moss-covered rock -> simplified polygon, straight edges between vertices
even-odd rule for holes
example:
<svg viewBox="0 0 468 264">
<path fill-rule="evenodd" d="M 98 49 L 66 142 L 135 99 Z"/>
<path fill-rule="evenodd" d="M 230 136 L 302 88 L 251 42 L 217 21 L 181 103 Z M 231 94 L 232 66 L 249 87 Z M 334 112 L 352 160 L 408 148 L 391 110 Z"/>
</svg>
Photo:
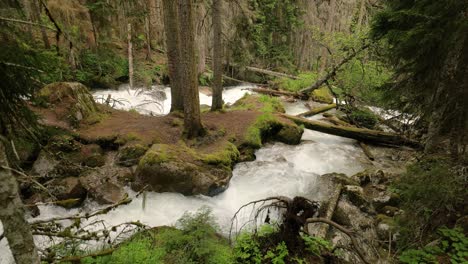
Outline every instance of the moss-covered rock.
<svg viewBox="0 0 468 264">
<path fill-rule="evenodd" d="M 302 136 L 302 135 L 304 131 L 302 127 L 295 125 L 291 125 L 281 124 L 283 125 L 279 132 L 274 136 L 274 140 L 285 143 L 286 144 L 292 145 L 296 145 L 300 143 Z"/>
<path fill-rule="evenodd" d="M 208 164 L 213 165 L 220 165 L 230 167 L 234 166 L 235 162 L 237 162 L 240 156 L 240 152 L 239 151 L 235 145 L 229 142 L 226 142 L 224 149 L 215 153 L 202 155 L 202 161 Z"/>
<path fill-rule="evenodd" d="M 128 144 L 124 146 L 119 149 L 118 160 L 119 164 L 123 166 L 132 166 L 138 164 L 138 163 L 141 157 L 145 154 L 148 149 L 148 147 L 142 144 L 136 143 L 132 143 L 134 144 Z"/>
<path fill-rule="evenodd" d="M 96 114 L 99 110 L 94 100 L 87 87 L 80 83 L 74 82 L 59 82 L 47 85 L 40 90 L 36 95 L 36 100 L 42 103 L 39 104 L 50 107 L 54 106 L 59 109 L 63 108 L 67 111 L 56 111 L 60 119 L 68 121 L 73 126 L 78 126 L 81 121 L 85 119 L 88 119 L 93 122 L 99 121 Z"/>
<path fill-rule="evenodd" d="M 328 87 L 324 86 L 322 88 L 316 89 L 312 91 L 310 96 L 312 100 L 323 103 L 332 104 L 334 99 L 333 95 L 329 89 Z"/>
<path fill-rule="evenodd" d="M 342 190 L 343 194 L 347 196 L 350 202 L 362 209 L 363 208 L 369 205 L 369 203 L 365 197 L 364 194 L 362 187 L 354 185 L 345 185 Z"/>
<path fill-rule="evenodd" d="M 214 195 L 225 189 L 232 175 L 231 166 L 238 157 L 238 152 L 233 145 L 227 145 L 221 150 L 210 155 L 202 154 L 182 143 L 176 145 L 154 144 L 145 154 L 140 160 L 137 169 L 135 181 L 132 185 L 133 189 L 138 190 L 148 185 L 150 190 L 161 192 L 177 192 L 186 195 L 202 194 L 209 195 Z"/>
</svg>

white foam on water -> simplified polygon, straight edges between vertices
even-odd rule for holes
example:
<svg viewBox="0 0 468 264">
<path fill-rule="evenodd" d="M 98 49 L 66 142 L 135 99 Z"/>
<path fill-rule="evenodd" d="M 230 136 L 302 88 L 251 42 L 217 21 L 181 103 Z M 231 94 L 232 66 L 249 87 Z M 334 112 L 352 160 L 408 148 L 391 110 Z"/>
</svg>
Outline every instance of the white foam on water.
<svg viewBox="0 0 468 264">
<path fill-rule="evenodd" d="M 143 211 L 143 196 L 136 198 L 129 204 L 120 206 L 105 215 L 100 215 L 88 221 L 103 220 L 108 227 L 130 221 L 139 221 L 150 226 L 172 225 L 186 212 L 193 212 L 203 206 L 211 208 L 223 234 L 228 234 L 234 213 L 243 205 L 251 201 L 273 196 L 302 196 L 315 200 L 322 200 L 326 195 L 323 186 L 317 185 L 318 176 L 326 173 L 337 172 L 351 175 L 362 170 L 363 166 L 360 160 L 364 158 L 362 153 L 353 140 L 325 134 L 306 129 L 302 137 L 303 142 L 296 146 L 291 146 L 280 143 L 269 144 L 256 151 L 256 161 L 238 163 L 233 170 L 233 176 L 226 191 L 214 197 L 209 197 L 201 195 L 193 196 L 185 196 L 175 193 L 160 193 L 150 192 L 146 194 L 145 208 Z M 47 219 L 59 216 L 72 215 L 82 211 L 91 211 L 100 208 L 95 203 L 87 201 L 83 208 L 69 210 L 56 206 L 40 206 L 41 215 L 37 219 Z M 232 103 L 244 95 L 245 86 L 225 90 L 224 99 L 226 103 Z M 138 105 L 144 98 L 132 98 L 125 90 L 113 92 L 112 98 L 120 96 L 127 99 L 132 105 Z M 297 114 L 304 110 L 304 101 L 285 105 L 289 114 Z M 2 257 L 8 255 L 4 238 L 0 245 L 0 263 L 10 263 L 8 258 Z M 240 216 L 239 223 L 248 219 L 252 210 L 245 210 Z M 36 241 L 40 247 L 45 246 L 49 242 L 38 237 Z M 107 91 L 94 92 L 94 96 L 101 95 L 107 96 Z M 206 98 L 202 97 L 205 104 L 211 103 Z M 139 111 L 154 111 L 151 107 Z M 131 195 L 135 194 L 128 190 Z M 165 102 L 165 106 L 170 105 Z"/>
</svg>

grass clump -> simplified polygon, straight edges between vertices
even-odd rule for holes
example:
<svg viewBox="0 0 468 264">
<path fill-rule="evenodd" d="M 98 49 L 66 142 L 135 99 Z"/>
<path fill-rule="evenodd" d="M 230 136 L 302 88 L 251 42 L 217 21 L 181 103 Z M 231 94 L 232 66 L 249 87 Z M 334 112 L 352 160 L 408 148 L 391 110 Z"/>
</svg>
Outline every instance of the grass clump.
<svg viewBox="0 0 468 264">
<path fill-rule="evenodd" d="M 349 115 L 350 122 L 360 127 L 362 127 L 370 129 L 374 129 L 378 122 L 378 117 L 371 111 L 367 109 L 361 108 L 355 108 L 357 109 L 353 109 Z"/>
<path fill-rule="evenodd" d="M 260 148 L 262 145 L 262 138 L 265 138 L 266 135 L 271 134 L 272 130 L 277 126 L 281 126 L 276 119 L 273 114 L 269 113 L 264 113 L 258 117 L 255 123 L 251 126 L 248 129 L 245 136 L 245 140 L 246 144 L 254 148 Z"/>
<path fill-rule="evenodd" d="M 262 103 L 262 106 L 260 110 L 265 113 L 270 113 L 279 112 L 283 113 L 286 111 L 285 110 L 280 99 L 278 97 L 274 97 L 266 95 L 261 95 L 258 100 Z"/>
<path fill-rule="evenodd" d="M 311 85 L 316 81 L 317 77 L 317 73 L 313 72 L 307 72 L 305 73 L 301 73 L 298 75 L 299 79 L 283 78 L 279 78 L 274 81 L 273 82 L 274 86 L 280 88 L 280 89 L 289 91 L 293 92 L 297 92 Z"/>
<path fill-rule="evenodd" d="M 120 135 L 114 142 L 116 144 L 120 145 L 124 145 L 130 142 L 133 142 L 141 140 L 141 138 L 135 133 L 134 133 L 131 132 L 124 135 Z"/>
</svg>

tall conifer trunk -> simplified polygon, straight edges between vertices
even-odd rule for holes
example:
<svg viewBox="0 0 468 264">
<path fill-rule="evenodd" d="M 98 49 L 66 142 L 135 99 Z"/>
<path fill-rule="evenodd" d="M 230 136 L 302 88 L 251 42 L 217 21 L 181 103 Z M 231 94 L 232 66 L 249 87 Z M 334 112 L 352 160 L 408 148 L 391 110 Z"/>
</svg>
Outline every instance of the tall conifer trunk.
<svg viewBox="0 0 468 264">
<path fill-rule="evenodd" d="M 184 121 L 184 132 L 188 139 L 204 135 L 205 131 L 201 122 L 199 97 L 198 84 L 198 75 L 196 51 L 195 38 L 195 30 L 193 13 L 194 9 L 193 0 L 178 0 L 179 4 L 179 9 L 178 16 L 180 24 L 179 31 L 181 60 L 179 62 L 181 69 L 181 73 L 183 85 Z"/>
<path fill-rule="evenodd" d="M 168 63 L 169 75 L 171 83 L 171 112 L 176 111 L 183 111 L 184 107 L 183 103 L 182 88 L 181 76 L 179 64 L 181 60 L 179 52 L 180 41 L 179 38 L 179 33 L 178 33 L 180 29 L 178 21 L 178 0 L 163 0 L 164 27 L 166 38 L 166 44 Z"/>
<path fill-rule="evenodd" d="M 222 0 L 213 0 L 212 14 L 213 28 L 213 69 L 214 73 L 213 80 L 213 93 L 211 110 L 214 111 L 222 109 L 223 105 L 222 94 L 222 81 L 223 67 L 222 63 L 223 57 L 222 32 L 221 11 L 222 13 Z"/>
</svg>

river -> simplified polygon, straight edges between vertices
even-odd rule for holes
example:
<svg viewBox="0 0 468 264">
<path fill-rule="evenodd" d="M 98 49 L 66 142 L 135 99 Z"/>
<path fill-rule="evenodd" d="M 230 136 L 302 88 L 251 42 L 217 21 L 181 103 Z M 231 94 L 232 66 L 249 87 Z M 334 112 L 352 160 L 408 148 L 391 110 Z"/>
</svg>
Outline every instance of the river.
<svg viewBox="0 0 468 264">
<path fill-rule="evenodd" d="M 201 195 L 193 196 L 185 196 L 175 193 L 160 193 L 150 192 L 135 199 L 129 204 L 121 206 L 105 215 L 101 215 L 87 221 L 102 220 L 109 226 L 131 221 L 139 221 L 150 226 L 172 225 L 186 212 L 193 212 L 203 206 L 210 207 L 224 235 L 229 231 L 232 217 L 239 207 L 253 200 L 279 195 L 292 197 L 301 196 L 320 201 L 326 197 L 327 188 L 318 184 L 321 174 L 336 172 L 352 175 L 364 169 L 368 164 L 362 151 L 354 140 L 321 133 L 305 129 L 301 144 L 294 146 L 277 143 L 268 144 L 256 151 L 256 161 L 238 163 L 234 168 L 233 175 L 228 188 L 225 192 L 213 197 L 209 197 Z M 134 109 L 145 114 L 167 114 L 170 106 L 170 88 L 153 87 L 153 90 L 165 91 L 166 99 L 157 104 L 147 103 L 155 98 L 150 95 L 123 87 L 118 90 L 106 90 L 96 91 L 92 94 L 97 100 L 101 100 L 111 93 L 111 98 L 117 99 L 122 103 L 116 106 L 122 109 Z M 47 219 L 52 217 L 70 215 L 98 209 L 98 205 L 91 201 L 86 201 L 82 208 L 69 210 L 55 206 L 39 206 L 41 213 L 36 219 Z M 250 86 L 246 85 L 226 88 L 222 95 L 226 103 L 232 103 L 241 98 Z M 285 103 L 286 112 L 290 114 L 297 114 L 308 110 L 301 101 L 294 103 Z M 7 248 L 5 238 L 0 243 L 0 264 L 11 263 L 11 254 Z M 211 96 L 200 93 L 201 104 L 211 105 Z M 39 247 L 49 243 L 48 239 L 36 238 Z M 250 211 L 248 209 L 243 216 L 243 220 L 249 217 Z M 143 210 L 143 199 L 145 195 L 145 205 Z M 128 190 L 131 195 L 136 195 L 132 191 Z"/>
</svg>

